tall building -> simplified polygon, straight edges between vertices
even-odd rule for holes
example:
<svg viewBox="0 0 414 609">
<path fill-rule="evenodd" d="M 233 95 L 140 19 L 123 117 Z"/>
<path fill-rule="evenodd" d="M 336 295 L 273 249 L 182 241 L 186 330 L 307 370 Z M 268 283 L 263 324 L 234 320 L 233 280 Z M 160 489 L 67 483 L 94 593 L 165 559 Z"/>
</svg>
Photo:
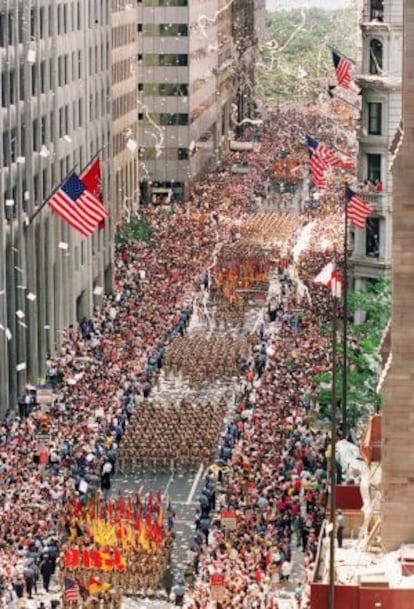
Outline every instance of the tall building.
<svg viewBox="0 0 414 609">
<path fill-rule="evenodd" d="M 393 301 L 391 339 L 391 366 L 383 384 L 382 471 L 382 498 L 381 521 L 382 544 L 387 551 L 397 549 L 401 543 L 414 543 L 414 521 L 412 509 L 414 501 L 413 450 L 414 416 L 413 370 L 414 352 L 414 311 L 411 299 L 414 271 L 414 204 L 413 199 L 414 183 L 414 85 L 412 69 L 414 64 L 414 0 L 404 0 L 404 35 L 402 105 L 403 135 L 393 167 L 393 212 L 392 216 L 393 234 L 392 257 L 393 262 L 392 275 Z"/>
<path fill-rule="evenodd" d="M 137 12 L 136 3 L 132 3 L 128 0 L 112 0 L 112 64 L 111 68 L 112 78 L 112 90 L 111 94 L 112 110 L 113 152 L 114 174 L 112 198 L 116 212 L 117 219 L 137 208 L 139 200 L 138 158 L 137 91 L 138 76 L 137 69 L 138 40 L 137 25 Z"/>
<path fill-rule="evenodd" d="M 364 0 L 360 12 L 360 43 L 361 55 L 359 59 L 358 73 L 355 79 L 356 83 L 361 89 L 361 114 L 358 137 L 359 143 L 359 155 L 358 176 L 364 198 L 373 204 L 375 211 L 368 220 L 364 231 L 359 230 L 355 232 L 354 239 L 353 264 L 356 289 L 360 289 L 366 281 L 375 280 L 383 276 L 389 276 L 391 267 L 391 211 L 392 175 L 390 171 L 391 154 L 390 147 L 401 118 L 401 80 L 402 34 L 403 17 L 402 12 L 402 0 Z"/>
<path fill-rule="evenodd" d="M 191 183 L 228 144 L 228 133 L 231 121 L 235 124 L 254 114 L 254 59 L 257 42 L 254 0 L 204 0 L 142 0 L 138 2 L 139 60 L 139 106 L 140 177 L 142 182 L 142 198 L 147 201 L 170 195 L 182 200 L 188 198 Z M 259 24 L 263 24 L 263 1 L 258 3 Z"/>
<path fill-rule="evenodd" d="M 117 194 L 113 185 L 112 140 L 112 118 L 119 131 L 125 129 L 120 117 L 126 110 L 129 117 L 124 126 L 132 124 L 132 97 L 124 104 L 123 76 L 119 85 L 111 83 L 112 36 L 117 37 L 116 28 L 111 32 L 111 10 L 121 3 L 114 1 L 91 2 L 87 0 L 0 0 L 0 93 L 2 110 L 0 114 L 0 185 L 1 197 L 0 214 L 0 408 L 14 407 L 17 394 L 29 383 L 35 383 L 44 376 L 47 353 L 52 353 L 61 340 L 63 328 L 92 313 L 97 297 L 94 288 L 111 288 L 111 252 L 113 226 L 116 221 L 116 207 L 110 193 Z M 104 230 L 96 231 L 90 238 L 84 238 L 51 211 L 48 205 L 39 208 L 71 170 L 82 171 L 98 152 L 101 161 L 102 187 L 105 203 L 111 213 Z M 120 110 L 111 102 L 112 88 L 118 97 Z M 125 55 L 133 48 L 122 44 Z M 118 155 L 118 167 L 124 163 Z"/>
</svg>

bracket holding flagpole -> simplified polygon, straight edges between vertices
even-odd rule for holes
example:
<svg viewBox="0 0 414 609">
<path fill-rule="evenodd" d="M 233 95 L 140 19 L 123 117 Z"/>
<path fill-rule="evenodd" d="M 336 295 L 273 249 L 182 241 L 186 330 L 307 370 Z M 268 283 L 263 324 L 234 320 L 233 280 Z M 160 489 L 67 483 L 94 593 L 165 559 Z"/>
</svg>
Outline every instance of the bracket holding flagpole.
<svg viewBox="0 0 414 609">
<path fill-rule="evenodd" d="M 335 86 L 329 85 L 328 90 L 328 94 L 331 99 L 336 99 L 341 101 L 354 109 L 358 111 L 360 111 L 360 106 L 352 103 L 340 96 L 336 95 L 333 94 L 333 90 L 337 88 L 336 84 Z M 356 96 L 360 94 L 355 92 Z"/>
<path fill-rule="evenodd" d="M 77 163 L 68 173 L 66 176 L 52 191 L 42 203 L 35 211 L 25 224 L 26 230 L 30 226 L 56 192 L 59 190 L 65 179 L 73 173 L 77 167 Z"/>
<path fill-rule="evenodd" d="M 330 45 L 326 44 L 326 47 L 330 49 L 331 51 L 336 53 L 337 54 L 341 57 L 351 62 L 352 64 L 357 65 L 357 64 L 356 60 L 352 59 L 337 49 L 337 48 Z"/>
</svg>

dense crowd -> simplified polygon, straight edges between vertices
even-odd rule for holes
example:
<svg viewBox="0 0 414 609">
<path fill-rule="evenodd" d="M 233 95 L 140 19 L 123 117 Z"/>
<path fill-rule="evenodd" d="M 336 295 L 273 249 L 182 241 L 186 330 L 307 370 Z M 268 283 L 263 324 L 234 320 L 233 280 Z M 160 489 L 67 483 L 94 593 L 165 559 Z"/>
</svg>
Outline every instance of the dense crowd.
<svg viewBox="0 0 414 609">
<path fill-rule="evenodd" d="M 150 468 L 154 469 L 171 470 L 197 467 L 202 463 L 209 463 L 214 457 L 227 406 L 223 399 L 216 403 L 208 403 L 203 405 L 183 398 L 178 403 L 164 404 L 146 400 L 140 404 L 139 410 L 135 411 L 129 420 L 118 456 L 120 466 L 123 472 L 145 470 Z"/>
<path fill-rule="evenodd" d="M 94 489 L 108 490 L 127 422 L 135 415 L 151 392 L 152 378 L 163 365 L 166 350 L 173 340 L 185 334 L 192 312 L 192 298 L 212 260 L 217 242 L 234 239 L 242 215 L 263 187 L 262 174 L 279 155 L 291 152 L 310 127 L 320 136 L 324 118 L 294 108 L 276 115 L 262 132 L 260 151 L 255 154 L 248 176 L 232 175 L 231 168 L 245 153 L 234 153 L 193 188 L 191 206 L 186 210 L 178 205 L 144 210 L 152 231 L 150 243 L 130 242 L 119 245 L 115 266 L 115 289 L 95 312 L 93 319 L 83 319 L 78 328 L 69 327 L 54 357 L 48 361 L 48 380 L 55 389 L 55 399 L 48 409 L 36 406 L 30 393 L 21 397 L 18 413 L 9 410 L 0 426 L 1 465 L 0 472 L 0 564 L 5 604 L 13 597 L 32 596 L 42 578 L 42 589 L 48 590 L 60 545 L 66 539 L 59 518 L 74 495 L 82 499 Z M 289 291 L 289 280 L 282 276 L 286 292 L 276 318 L 282 323 L 282 334 L 264 338 L 252 353 L 252 364 L 246 372 L 247 389 L 238 406 L 237 417 L 228 432 L 221 456 L 233 465 L 223 504 L 237 508 L 240 520 L 236 532 L 227 538 L 216 525 L 211 527 L 212 544 L 199 555 L 193 606 L 205 599 L 206 574 L 215 569 L 234 570 L 227 593 L 233 597 L 229 606 L 243 607 L 247 591 L 261 598 L 289 555 L 291 537 L 297 503 L 303 520 L 302 531 L 317 529 L 323 494 L 323 450 L 328 439 L 306 426 L 310 408 L 311 378 L 315 366 L 329 365 L 316 316 Z M 288 324 L 291 307 L 304 307 L 300 333 Z M 337 196 L 323 203 L 324 214 L 338 209 Z M 266 352 L 266 372 L 257 391 L 253 382 L 263 371 L 263 348 Z M 278 144 L 272 136 L 276 125 L 278 129 Z M 256 477 L 256 487 L 252 493 L 252 480 Z"/>
</svg>

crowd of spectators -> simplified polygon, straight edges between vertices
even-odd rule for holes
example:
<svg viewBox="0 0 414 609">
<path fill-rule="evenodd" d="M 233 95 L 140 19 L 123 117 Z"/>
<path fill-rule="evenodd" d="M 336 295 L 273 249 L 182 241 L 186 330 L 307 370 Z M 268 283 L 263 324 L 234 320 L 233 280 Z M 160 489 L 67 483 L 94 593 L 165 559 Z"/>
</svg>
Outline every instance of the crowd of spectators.
<svg viewBox="0 0 414 609">
<path fill-rule="evenodd" d="M 56 395 L 48 409 L 35 404 L 30 391 L 20 399 L 18 411 L 10 410 L 0 425 L 0 566 L 6 602 L 12 595 L 31 597 L 38 586 L 47 591 L 63 532 L 59 517 L 74 494 L 82 500 L 94 489 L 110 490 L 112 476 L 126 424 L 150 393 L 152 379 L 163 364 L 166 348 L 176 337 L 184 334 L 191 316 L 194 290 L 198 289 L 218 243 L 234 239 L 235 227 L 261 188 L 263 172 L 281 154 L 295 150 L 310 127 L 319 134 L 324 120 L 316 121 L 316 113 L 293 110 L 275 115 L 262 132 L 260 152 L 254 152 L 255 162 L 247 175 L 232 175 L 234 154 L 193 187 L 191 204 L 186 208 L 178 204 L 144 210 L 152 231 L 149 243 L 130 242 L 119 245 L 115 262 L 115 289 L 95 311 L 92 319 L 83 319 L 78 327 L 68 327 L 61 343 L 47 364 L 48 379 Z M 224 544 L 221 531 L 212 526 L 212 550 L 200 554 L 194 604 L 205 587 L 205 574 L 221 565 L 224 570 L 235 567 L 230 589 L 234 606 L 243 606 L 246 589 L 260 595 L 274 569 L 289 556 L 289 522 L 293 525 L 292 511 L 296 496 L 305 523 L 316 530 L 323 486 L 325 436 L 308 428 L 310 379 L 314 366 L 329 365 L 326 346 L 319 334 L 318 318 L 308 309 L 302 319 L 303 332 L 295 333 L 284 323 L 282 334 L 268 340 L 268 369 L 256 391 L 248 391 L 239 404 L 237 421 L 230 431 L 224 456 L 230 451 L 232 467 L 226 502 L 240 511 L 240 521 L 234 536 Z M 277 315 L 283 320 L 293 306 L 302 306 L 287 289 L 284 303 Z M 303 491 L 309 491 L 315 500 L 303 502 Z M 248 486 L 256 476 L 256 490 Z M 277 128 L 277 144 L 272 136 Z"/>
</svg>

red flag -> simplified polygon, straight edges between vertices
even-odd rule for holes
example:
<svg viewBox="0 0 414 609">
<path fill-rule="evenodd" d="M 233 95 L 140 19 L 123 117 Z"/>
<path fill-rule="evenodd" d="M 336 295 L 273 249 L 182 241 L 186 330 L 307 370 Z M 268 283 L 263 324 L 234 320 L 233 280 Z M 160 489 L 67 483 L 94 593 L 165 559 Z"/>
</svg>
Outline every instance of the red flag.
<svg viewBox="0 0 414 609">
<path fill-rule="evenodd" d="M 83 567 L 86 569 L 90 569 L 91 567 L 91 558 L 90 551 L 86 549 L 82 550 L 82 559 Z"/>
<path fill-rule="evenodd" d="M 92 565 L 94 569 L 102 569 L 102 561 L 101 552 L 93 548 L 92 553 Z"/>
<path fill-rule="evenodd" d="M 126 562 L 125 558 L 122 556 L 120 551 L 118 548 L 114 548 L 114 551 L 113 560 L 115 568 L 119 571 L 123 571 L 125 570 Z"/>
<path fill-rule="evenodd" d="M 151 490 L 150 489 L 147 506 L 147 510 L 146 515 L 152 517 L 153 507 L 153 495 Z"/>
<path fill-rule="evenodd" d="M 125 513 L 125 503 L 122 494 L 120 493 L 118 497 L 117 504 L 117 516 L 123 518 Z"/>
<path fill-rule="evenodd" d="M 83 172 L 80 177 L 87 190 L 92 194 L 100 201 L 102 205 L 104 205 L 102 189 L 101 174 L 100 161 L 97 157 L 94 162 L 90 166 L 90 167 Z M 102 230 L 105 226 L 105 218 L 98 224 L 98 230 Z"/>
<path fill-rule="evenodd" d="M 66 550 L 64 556 L 64 565 L 66 569 L 71 569 L 73 565 L 73 555 L 71 550 Z"/>
</svg>

